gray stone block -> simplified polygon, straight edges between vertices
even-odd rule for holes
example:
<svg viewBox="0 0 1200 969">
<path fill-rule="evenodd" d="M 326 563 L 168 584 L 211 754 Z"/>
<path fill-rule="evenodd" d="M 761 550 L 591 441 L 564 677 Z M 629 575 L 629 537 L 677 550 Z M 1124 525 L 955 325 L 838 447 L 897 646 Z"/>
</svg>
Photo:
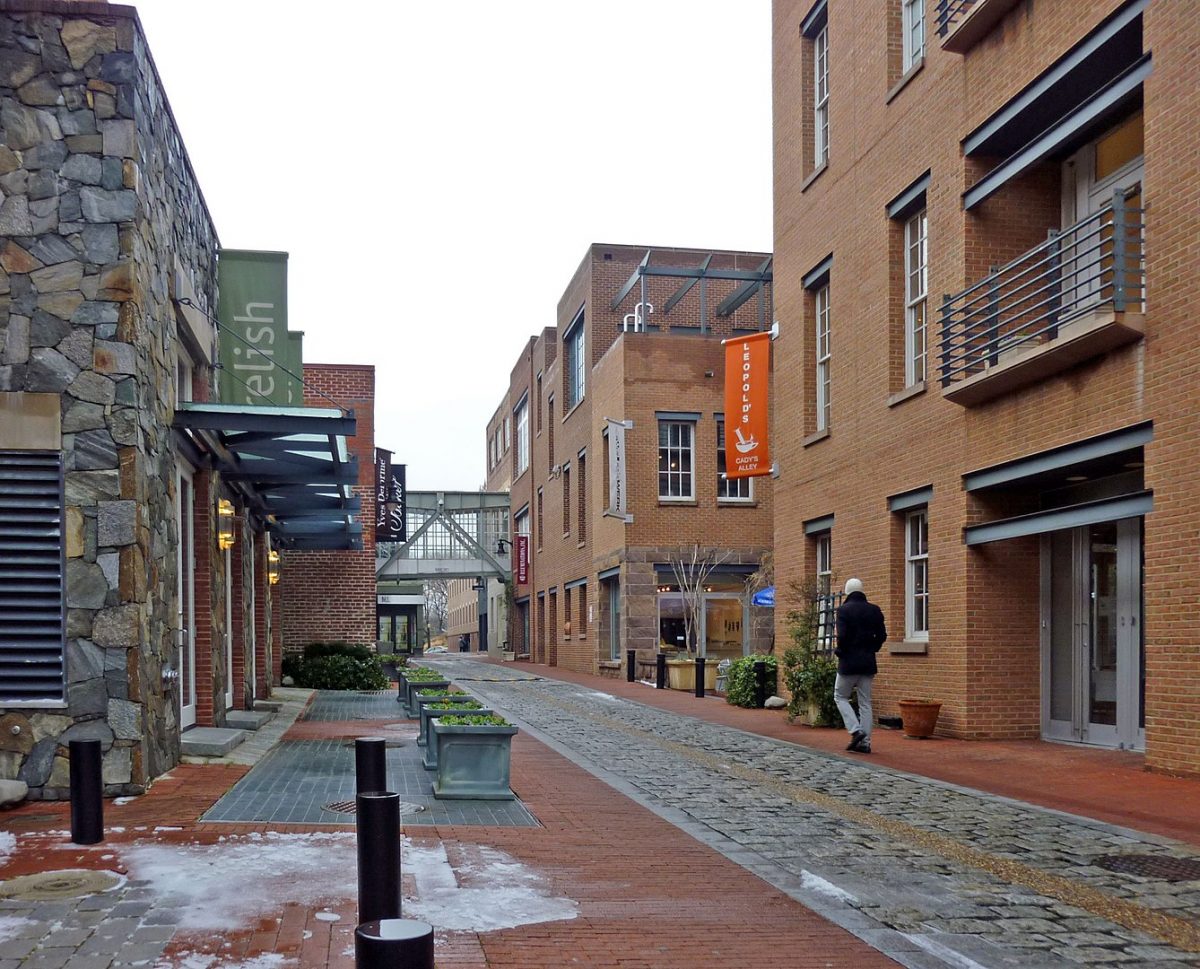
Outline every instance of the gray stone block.
<svg viewBox="0 0 1200 969">
<path fill-rule="evenodd" d="M 68 689 L 68 712 L 70 716 L 75 717 L 103 714 L 106 709 L 108 699 L 105 679 L 99 678 L 70 685 Z"/>
<path fill-rule="evenodd" d="M 97 645 L 107 648 L 124 647 L 129 649 L 138 645 L 140 634 L 140 617 L 138 604 L 130 604 L 121 606 L 106 608 L 98 613 L 93 622 L 91 638 Z"/>
<path fill-rule="evenodd" d="M 247 736 L 245 730 L 220 728 L 198 727 L 184 732 L 181 737 L 181 753 L 185 755 L 218 757 L 224 755 L 244 741 Z"/>
<path fill-rule="evenodd" d="M 26 797 L 28 792 L 28 786 L 24 781 L 16 780 L 6 780 L 0 779 L 0 808 L 11 807 L 21 803 Z"/>
<path fill-rule="evenodd" d="M 65 746 L 72 740 L 100 740 L 103 749 L 111 748 L 114 738 L 113 731 L 104 720 L 89 720 L 73 725 L 60 736 L 59 741 L 60 745 Z"/>
<path fill-rule="evenodd" d="M 137 211 L 137 198 L 134 192 L 127 190 L 111 190 L 84 185 L 79 192 L 80 204 L 83 217 L 89 223 L 111 223 L 132 221 Z"/>
<path fill-rule="evenodd" d="M 102 428 L 78 433 L 75 437 L 75 470 L 93 470 L 114 469 L 118 467 L 117 446 L 110 433 Z M 124 542 L 104 542 L 106 522 L 105 507 L 102 503 L 100 513 L 100 545 L 130 544 L 131 540 Z M 118 523 L 117 528 L 124 527 Z"/>
<path fill-rule="evenodd" d="M 26 372 L 26 388 L 37 392 L 60 393 L 69 388 L 80 374 L 80 369 L 63 355 L 50 347 L 43 346 L 32 349 Z"/>
<path fill-rule="evenodd" d="M 120 489 L 119 472 L 114 470 L 102 471 L 76 471 L 65 474 L 65 497 L 68 505 L 95 506 L 101 501 L 118 498 Z"/>
<path fill-rule="evenodd" d="M 109 699 L 108 704 L 108 722 L 116 739 L 131 740 L 140 740 L 142 733 L 142 710 L 140 704 L 118 699 Z"/>
<path fill-rule="evenodd" d="M 89 563 L 79 559 L 70 559 L 66 566 L 66 584 L 67 604 L 69 608 L 90 609 L 100 609 L 104 607 L 109 585 L 102 570 L 94 563 Z"/>
<path fill-rule="evenodd" d="M 98 506 L 98 542 L 101 547 L 117 547 L 131 545 L 136 541 L 137 502 L 132 500 L 120 500 L 116 501 L 101 501 Z M 112 450 L 112 467 L 116 467 L 116 451 L 114 443 Z"/>
<path fill-rule="evenodd" d="M 77 399 L 105 405 L 114 403 L 116 388 L 113 381 L 103 375 L 86 369 L 72 381 L 66 389 L 69 394 Z"/>
<path fill-rule="evenodd" d="M 19 771 L 18 779 L 25 782 L 30 788 L 41 788 L 49 778 L 57 746 L 57 740 L 53 737 L 37 742 Z"/>
</svg>

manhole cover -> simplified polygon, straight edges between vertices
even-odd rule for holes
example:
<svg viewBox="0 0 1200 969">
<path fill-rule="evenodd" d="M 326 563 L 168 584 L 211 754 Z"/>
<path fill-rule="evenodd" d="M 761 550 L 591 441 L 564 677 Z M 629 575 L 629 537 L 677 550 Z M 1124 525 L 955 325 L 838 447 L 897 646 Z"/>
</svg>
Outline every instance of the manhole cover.
<svg viewBox="0 0 1200 969">
<path fill-rule="evenodd" d="M 356 814 L 356 801 L 349 800 L 329 803 L 323 806 L 323 810 L 336 813 Z M 399 811 L 401 815 L 417 813 L 424 811 L 425 806 L 401 801 L 399 805 Z"/>
<path fill-rule="evenodd" d="M 125 880 L 123 876 L 110 871 L 76 870 L 61 870 L 17 877 L 0 883 L 0 898 L 50 901 L 85 896 L 109 891 L 122 885 Z"/>
<path fill-rule="evenodd" d="M 1182 858 L 1166 855 L 1123 854 L 1102 856 L 1095 859 L 1094 864 L 1111 871 L 1175 882 L 1200 880 L 1200 859 L 1192 858 Z"/>
</svg>

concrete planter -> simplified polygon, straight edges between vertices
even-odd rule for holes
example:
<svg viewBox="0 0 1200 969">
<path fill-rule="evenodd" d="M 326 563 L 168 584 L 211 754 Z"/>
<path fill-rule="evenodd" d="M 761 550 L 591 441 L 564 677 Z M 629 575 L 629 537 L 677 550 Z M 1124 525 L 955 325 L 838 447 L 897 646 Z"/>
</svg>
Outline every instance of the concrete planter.
<svg viewBox="0 0 1200 969">
<path fill-rule="evenodd" d="M 431 746 L 437 746 L 437 777 L 433 785 L 435 797 L 471 799 L 511 799 L 515 797 L 510 788 L 510 760 L 511 740 L 518 728 L 514 726 L 472 725 L 442 725 L 440 717 L 431 721 Z"/>
<path fill-rule="evenodd" d="M 422 766 L 427 770 L 436 770 L 438 766 L 438 748 L 434 735 L 433 722 L 438 715 L 443 715 L 445 711 L 439 711 L 435 713 L 424 713 L 423 717 L 426 723 L 426 741 L 422 758 Z M 462 712 L 465 714 L 485 716 L 493 713 L 494 711 L 485 707 Z"/>
<path fill-rule="evenodd" d="M 427 708 L 433 705 L 442 703 L 455 704 L 465 704 L 471 702 L 477 702 L 476 698 L 466 693 L 434 696 L 420 696 L 419 688 L 416 694 L 418 707 L 419 732 L 417 742 L 418 746 L 425 746 L 428 738 L 428 719 Z"/>
<path fill-rule="evenodd" d="M 449 681 L 443 679 L 431 680 L 411 680 L 406 680 L 405 707 L 408 717 L 414 719 L 418 716 L 415 698 L 415 693 L 419 690 L 425 688 L 443 688 L 451 686 Z"/>
</svg>

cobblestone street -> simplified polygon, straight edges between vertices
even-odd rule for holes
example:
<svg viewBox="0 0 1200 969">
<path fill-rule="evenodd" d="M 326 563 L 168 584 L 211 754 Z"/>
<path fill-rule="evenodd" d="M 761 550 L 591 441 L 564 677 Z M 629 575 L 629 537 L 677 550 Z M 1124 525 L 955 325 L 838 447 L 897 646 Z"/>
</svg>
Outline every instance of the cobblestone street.
<svg viewBox="0 0 1200 969">
<path fill-rule="evenodd" d="M 893 946 L 916 946 L 955 965 L 1054 967 L 1068 964 L 1137 966 L 1200 965 L 1200 883 L 1122 874 L 1096 864 L 1105 855 L 1143 855 L 1200 860 L 1200 852 L 1183 844 L 842 758 L 656 709 L 508 667 L 485 666 L 472 675 L 458 659 L 432 663 L 561 752 L 774 885 L 897 957 Z"/>
</svg>

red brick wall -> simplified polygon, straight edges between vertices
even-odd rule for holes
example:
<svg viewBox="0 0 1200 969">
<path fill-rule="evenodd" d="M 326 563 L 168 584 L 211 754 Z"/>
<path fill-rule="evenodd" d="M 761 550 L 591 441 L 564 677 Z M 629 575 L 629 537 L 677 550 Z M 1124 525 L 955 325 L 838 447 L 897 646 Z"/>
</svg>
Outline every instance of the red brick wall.
<svg viewBox="0 0 1200 969">
<path fill-rule="evenodd" d="M 806 183 L 810 119 L 803 106 L 809 80 L 799 28 L 810 0 L 777 0 L 774 5 L 775 311 L 782 332 L 775 344 L 777 489 L 774 546 L 783 617 L 789 581 L 807 575 L 805 520 L 834 513 L 833 565 L 839 581 L 856 574 L 885 609 L 893 640 L 903 638 L 903 537 L 886 497 L 914 488 L 933 486 L 929 510 L 931 627 L 924 654 L 883 653 L 876 692 L 880 714 L 896 714 L 895 700 L 906 694 L 943 700 L 940 728 L 964 737 L 1028 737 L 1040 734 L 1039 562 L 1036 538 L 968 550 L 961 529 L 980 513 L 961 484 L 963 473 L 1151 419 L 1155 440 L 1146 449 L 1145 483 L 1156 495 L 1145 528 L 1145 598 L 1147 762 L 1158 769 L 1200 771 L 1200 665 L 1194 619 L 1200 581 L 1194 562 L 1200 527 L 1200 446 L 1194 433 L 1196 332 L 1191 310 L 1200 225 L 1196 174 L 1199 152 L 1188 121 L 1200 106 L 1194 83 L 1200 52 L 1180 40 L 1200 30 L 1200 7 L 1152 1 L 1144 15 L 1144 50 L 1153 50 L 1154 70 L 1145 84 L 1145 161 L 1147 309 L 1146 339 L 980 406 L 965 408 L 943 398 L 936 376 L 941 294 L 958 292 L 997 265 L 1041 242 L 1060 221 L 1058 161 L 1033 168 L 972 212 L 963 212 L 961 195 L 991 163 L 964 159 L 960 141 L 1113 12 L 1121 0 L 1082 0 L 1067 4 L 1019 4 L 966 56 L 944 51 L 929 19 L 924 66 L 888 98 L 895 71 L 893 22 L 873 0 L 830 3 L 831 158 L 827 169 Z M 928 169 L 930 376 L 923 391 L 888 406 L 896 385 L 896 328 L 899 324 L 896 225 L 886 218 L 885 205 Z M 812 309 L 800 279 L 831 252 L 832 423 L 827 438 L 811 441 Z"/>
<path fill-rule="evenodd" d="M 363 550 L 284 551 L 281 556 L 281 578 L 275 589 L 281 600 L 283 649 L 292 650 L 313 642 L 342 641 L 361 644 L 372 643 L 376 640 L 376 607 L 374 535 L 375 504 L 373 487 L 375 370 L 372 365 L 304 364 L 305 406 L 334 407 L 329 397 L 356 413 L 356 435 L 348 440 L 349 449 L 359 460 L 359 482 L 353 492 L 362 498 Z"/>
</svg>

